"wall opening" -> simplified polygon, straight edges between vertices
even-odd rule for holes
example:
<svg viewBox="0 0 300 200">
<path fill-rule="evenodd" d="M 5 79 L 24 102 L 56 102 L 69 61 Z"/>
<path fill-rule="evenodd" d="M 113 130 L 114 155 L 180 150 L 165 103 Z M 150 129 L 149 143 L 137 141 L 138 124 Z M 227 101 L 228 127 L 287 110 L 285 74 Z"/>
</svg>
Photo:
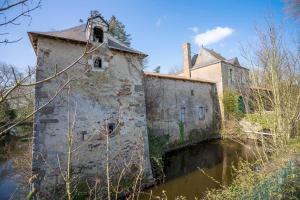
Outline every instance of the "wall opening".
<svg viewBox="0 0 300 200">
<path fill-rule="evenodd" d="M 229 69 L 229 79 L 231 84 L 233 84 L 234 80 L 233 79 L 233 69 Z"/>
<path fill-rule="evenodd" d="M 205 119 L 205 108 L 203 106 L 199 106 L 198 109 L 198 114 L 199 120 L 201 120 Z"/>
<path fill-rule="evenodd" d="M 94 68 L 97 69 L 102 69 L 102 61 L 100 57 L 97 57 L 94 61 Z"/>
<path fill-rule="evenodd" d="M 111 134 L 114 132 L 115 128 L 115 123 L 109 123 L 108 126 L 108 133 Z"/>
<path fill-rule="evenodd" d="M 194 90 L 191 90 L 191 96 L 194 96 Z"/>
<path fill-rule="evenodd" d="M 104 36 L 103 31 L 101 28 L 97 27 L 96 26 L 93 30 L 93 41 L 96 42 L 103 43 L 103 34 Z"/>
<path fill-rule="evenodd" d="M 181 107 L 180 114 L 180 120 L 181 122 L 185 122 L 185 107 Z"/>
</svg>

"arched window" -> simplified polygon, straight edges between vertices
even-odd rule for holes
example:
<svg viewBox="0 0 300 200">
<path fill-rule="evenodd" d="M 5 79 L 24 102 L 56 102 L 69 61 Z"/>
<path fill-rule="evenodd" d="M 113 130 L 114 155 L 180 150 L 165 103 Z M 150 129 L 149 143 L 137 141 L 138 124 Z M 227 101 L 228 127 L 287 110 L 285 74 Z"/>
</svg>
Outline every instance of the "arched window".
<svg viewBox="0 0 300 200">
<path fill-rule="evenodd" d="M 102 69 L 102 62 L 101 58 L 97 57 L 94 61 L 94 68 L 98 69 Z"/>
<path fill-rule="evenodd" d="M 103 30 L 101 28 L 97 27 L 96 26 L 93 30 L 93 41 L 96 42 L 102 43 L 103 41 Z"/>
</svg>

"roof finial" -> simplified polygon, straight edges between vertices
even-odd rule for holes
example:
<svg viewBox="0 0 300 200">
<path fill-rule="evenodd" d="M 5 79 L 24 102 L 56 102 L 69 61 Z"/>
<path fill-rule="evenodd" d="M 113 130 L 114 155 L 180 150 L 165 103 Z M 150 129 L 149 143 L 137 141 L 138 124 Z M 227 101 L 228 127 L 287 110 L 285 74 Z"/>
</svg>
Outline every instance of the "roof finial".
<svg viewBox="0 0 300 200">
<path fill-rule="evenodd" d="M 90 14 L 92 18 L 98 16 L 99 16 L 100 12 L 99 14 L 99 11 L 95 10 L 91 10 Z"/>
</svg>

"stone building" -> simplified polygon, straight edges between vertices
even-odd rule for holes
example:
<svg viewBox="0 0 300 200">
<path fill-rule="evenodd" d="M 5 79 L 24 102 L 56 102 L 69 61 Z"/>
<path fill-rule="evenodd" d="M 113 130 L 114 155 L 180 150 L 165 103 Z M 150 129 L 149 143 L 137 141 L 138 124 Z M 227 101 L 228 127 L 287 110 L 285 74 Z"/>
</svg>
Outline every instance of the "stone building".
<svg viewBox="0 0 300 200">
<path fill-rule="evenodd" d="M 111 175 L 115 177 L 120 170 L 126 167 L 143 166 L 146 178 L 152 178 L 149 159 L 145 98 L 143 83 L 144 74 L 142 68 L 142 60 L 146 55 L 141 52 L 128 47 L 111 36 L 108 32 L 108 23 L 99 16 L 92 16 L 86 25 L 82 25 L 61 31 L 47 32 L 29 32 L 29 36 L 37 58 L 36 81 L 42 81 L 59 73 L 77 60 L 76 64 L 54 78 L 37 85 L 35 89 L 35 108 L 39 110 L 34 117 L 33 146 L 32 145 L 33 157 L 32 170 L 37 177 L 33 185 L 38 189 L 40 196 L 47 197 L 51 192 L 54 186 L 61 187 L 62 182 L 61 171 L 67 168 L 66 163 L 68 152 L 69 132 L 72 138 L 72 149 L 75 149 L 72 155 L 72 173 L 82 179 L 91 179 L 95 180 L 97 175 L 101 177 L 105 176 L 107 163 L 109 166 Z M 86 47 L 92 52 L 84 54 Z M 107 133 L 109 137 L 108 152 L 107 151 Z"/>
<path fill-rule="evenodd" d="M 215 83 L 199 79 L 182 77 L 173 75 L 167 75 L 145 72 L 145 84 L 147 116 L 148 126 L 154 134 L 159 136 L 168 134 L 170 143 L 174 142 L 178 142 L 182 143 L 184 141 L 193 143 L 208 139 L 219 137 L 220 119 L 220 115 L 217 92 Z M 179 130 L 182 125 L 184 130 Z"/>
<path fill-rule="evenodd" d="M 221 119 L 220 114 L 221 105 L 220 99 L 224 86 L 235 86 L 238 79 L 243 83 L 243 77 L 248 75 L 248 71 L 239 65 L 237 59 L 227 60 L 209 50 L 203 48 L 199 54 L 191 59 L 190 46 L 187 42 L 183 47 L 184 61 L 184 73 L 177 75 L 166 75 L 155 73 L 143 72 L 143 60 L 147 55 L 124 44 L 109 34 L 108 29 L 108 23 L 99 15 L 92 15 L 86 24 L 60 31 L 46 32 L 29 32 L 29 37 L 37 57 L 36 81 L 41 82 L 35 86 L 35 108 L 39 111 L 34 115 L 33 154 L 32 170 L 36 177 L 32 186 L 39 191 L 40 196 L 47 197 L 54 186 L 62 184 L 61 171 L 66 168 L 70 144 L 72 145 L 72 173 L 82 180 L 93 179 L 98 176 L 102 177 L 106 175 L 106 167 L 109 166 L 112 179 L 117 178 L 119 172 L 131 163 L 129 171 L 137 167 L 142 167 L 146 179 L 152 179 L 152 174 L 149 158 L 148 129 L 152 131 L 156 136 L 169 135 L 169 143 L 184 140 L 180 142 L 196 142 L 206 139 L 218 137 Z M 237 78 L 233 79 L 233 74 L 241 74 L 241 78 Z"/>
<path fill-rule="evenodd" d="M 197 79 L 201 79 L 209 81 L 216 83 L 220 108 L 222 119 L 224 119 L 224 107 L 222 102 L 224 90 L 229 89 L 237 91 L 241 94 L 241 99 L 244 103 L 246 111 L 247 113 L 248 107 L 247 99 L 244 94 L 249 88 L 248 82 L 249 78 L 249 69 L 246 68 L 240 65 L 237 57 L 231 59 L 227 59 L 222 56 L 214 51 L 203 47 L 200 50 L 198 54 L 191 56 L 190 45 L 188 42 L 183 45 L 183 53 L 184 59 L 183 72 L 179 73 L 178 72 L 178 76 L 183 76 L 189 78 Z"/>
</svg>

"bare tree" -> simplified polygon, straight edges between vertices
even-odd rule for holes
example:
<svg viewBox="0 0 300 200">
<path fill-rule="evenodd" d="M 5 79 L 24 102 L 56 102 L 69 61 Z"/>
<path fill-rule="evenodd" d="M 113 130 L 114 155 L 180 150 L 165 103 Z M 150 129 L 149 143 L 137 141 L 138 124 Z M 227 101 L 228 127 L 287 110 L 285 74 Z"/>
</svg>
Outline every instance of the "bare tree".
<svg viewBox="0 0 300 200">
<path fill-rule="evenodd" d="M 290 16 L 294 18 L 299 22 L 300 22 L 300 1 L 298 0 L 285 0 L 285 10 Z"/>
<path fill-rule="evenodd" d="M 21 18 L 28 18 L 29 20 L 29 25 L 31 22 L 32 18 L 31 13 L 35 10 L 41 7 L 41 0 L 4 0 L 4 1 L 0 3 L 0 44 L 7 44 L 17 42 L 21 40 L 22 38 L 13 39 L 11 40 L 7 38 L 9 34 L 9 32 L 5 30 L 7 26 L 14 26 L 19 25 L 22 23 L 19 21 L 23 19 Z"/>
</svg>

